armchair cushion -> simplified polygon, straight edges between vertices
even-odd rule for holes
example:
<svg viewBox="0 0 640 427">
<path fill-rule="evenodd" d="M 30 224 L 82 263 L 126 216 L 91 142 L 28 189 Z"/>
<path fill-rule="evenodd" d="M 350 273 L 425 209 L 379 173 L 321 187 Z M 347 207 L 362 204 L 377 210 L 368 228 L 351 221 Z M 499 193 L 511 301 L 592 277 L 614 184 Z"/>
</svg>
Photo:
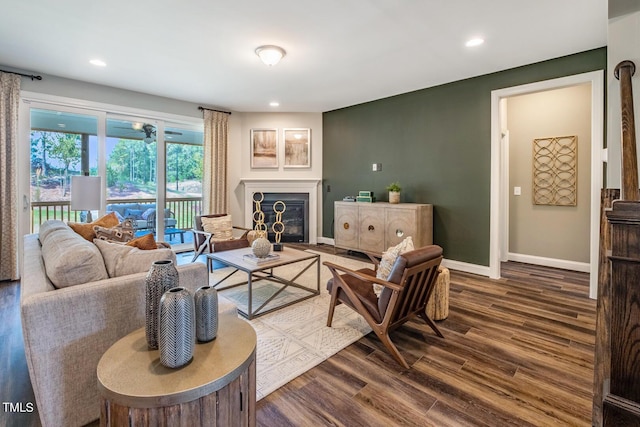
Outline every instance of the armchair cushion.
<svg viewBox="0 0 640 427">
<path fill-rule="evenodd" d="M 354 292 L 358 298 L 376 321 L 379 322 L 383 319 L 378 308 L 378 298 L 374 292 L 371 282 L 362 280 L 356 277 L 348 275 L 343 275 L 342 277 L 347 284 Z M 338 296 L 342 301 L 353 309 L 356 309 L 346 294 L 342 293 Z M 368 268 L 364 268 L 355 271 L 370 276 L 375 277 L 375 271 Z M 332 278 L 327 283 L 327 290 L 331 295 L 334 284 L 334 279 Z"/>
<path fill-rule="evenodd" d="M 397 245 L 389 248 L 383 253 L 375 276 L 380 279 L 390 281 L 397 284 L 402 275 L 402 269 L 399 269 L 399 275 L 392 277 L 396 280 L 392 280 L 391 274 L 399 255 L 415 249 L 410 235 Z M 374 284 L 374 290 L 379 296 L 382 290 L 382 285 Z"/>
</svg>

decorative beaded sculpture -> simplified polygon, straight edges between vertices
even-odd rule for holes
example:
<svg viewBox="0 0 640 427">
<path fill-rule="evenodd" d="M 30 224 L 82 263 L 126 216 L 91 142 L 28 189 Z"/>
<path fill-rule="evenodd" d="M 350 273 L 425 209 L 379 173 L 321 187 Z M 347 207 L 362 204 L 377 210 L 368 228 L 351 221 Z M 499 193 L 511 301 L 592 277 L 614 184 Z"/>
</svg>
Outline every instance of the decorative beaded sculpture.
<svg viewBox="0 0 640 427">
<path fill-rule="evenodd" d="M 276 214 L 276 219 L 272 226 L 272 230 L 275 234 L 275 243 L 273 247 L 274 251 L 282 251 L 281 237 L 285 227 L 282 221 L 282 216 L 286 209 L 286 204 L 282 201 L 278 200 L 273 205 L 273 209 Z M 279 205 L 281 205 L 281 210 L 278 209 Z"/>
<path fill-rule="evenodd" d="M 264 221 L 265 216 L 261 208 L 261 203 L 264 199 L 263 193 L 259 192 L 253 194 L 253 199 L 256 207 L 254 213 L 255 229 L 257 237 L 252 244 L 252 250 L 254 255 L 259 258 L 264 258 L 271 252 L 271 245 L 267 238 L 267 227 Z M 258 199 L 256 201 L 256 195 L 258 195 Z"/>
<path fill-rule="evenodd" d="M 255 226 L 254 229 L 256 232 L 257 237 L 267 238 L 267 227 L 264 221 L 265 217 L 264 213 L 261 208 L 261 203 L 264 199 L 264 194 L 261 192 L 257 192 L 253 194 L 253 200 L 255 204 L 254 217 Z M 258 200 L 256 200 L 256 196 L 258 196 Z"/>
</svg>

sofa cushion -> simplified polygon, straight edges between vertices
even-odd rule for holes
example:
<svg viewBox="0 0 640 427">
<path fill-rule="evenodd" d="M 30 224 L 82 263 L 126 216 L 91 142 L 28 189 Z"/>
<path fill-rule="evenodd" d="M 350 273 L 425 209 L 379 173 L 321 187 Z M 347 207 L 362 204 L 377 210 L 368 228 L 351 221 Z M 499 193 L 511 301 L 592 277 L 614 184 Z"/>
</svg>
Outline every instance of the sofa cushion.
<svg viewBox="0 0 640 427">
<path fill-rule="evenodd" d="M 126 209 L 125 211 L 124 218 L 143 219 L 141 215 L 145 212 L 141 209 Z"/>
<path fill-rule="evenodd" d="M 95 239 L 94 242 L 101 253 L 104 260 L 104 264 L 109 277 L 117 277 L 137 273 L 146 272 L 150 269 L 152 262 L 160 260 L 171 260 L 176 264 L 176 256 L 172 249 L 166 248 L 151 250 L 142 250 L 138 248 L 118 243 Z"/>
<path fill-rule="evenodd" d="M 83 237 L 90 242 L 96 237 L 94 229 L 95 226 L 110 227 L 116 226 L 119 222 L 115 214 L 111 212 L 96 220 L 90 223 L 79 223 L 69 222 L 67 223 L 71 229 Z"/>
<path fill-rule="evenodd" d="M 56 230 L 61 229 L 70 229 L 63 221 L 59 220 L 48 220 L 40 225 L 38 237 L 41 244 L 43 243 L 50 234 Z"/>
<path fill-rule="evenodd" d="M 56 288 L 61 288 L 105 279 L 109 277 L 101 254 L 94 244 L 86 240 L 68 227 L 56 229 L 48 234 L 42 243 L 42 256 L 48 278 Z"/>
</svg>

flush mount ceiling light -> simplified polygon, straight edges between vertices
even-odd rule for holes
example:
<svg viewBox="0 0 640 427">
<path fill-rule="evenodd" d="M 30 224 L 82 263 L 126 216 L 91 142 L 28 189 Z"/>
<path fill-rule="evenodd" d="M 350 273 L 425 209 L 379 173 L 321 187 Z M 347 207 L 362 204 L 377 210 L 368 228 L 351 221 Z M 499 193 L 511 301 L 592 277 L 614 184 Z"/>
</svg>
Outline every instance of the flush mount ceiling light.
<svg viewBox="0 0 640 427">
<path fill-rule="evenodd" d="M 103 61 L 99 59 L 93 59 L 89 61 L 92 65 L 93 65 L 101 67 L 105 67 L 106 65 L 107 64 Z"/>
<path fill-rule="evenodd" d="M 271 45 L 264 45 L 256 48 L 255 53 L 259 56 L 263 63 L 269 66 L 276 65 L 286 54 L 285 50 L 279 46 Z"/>
<path fill-rule="evenodd" d="M 465 43 L 466 48 L 467 47 L 473 47 L 478 46 L 484 43 L 484 39 L 480 38 L 473 38 L 469 40 Z"/>
</svg>

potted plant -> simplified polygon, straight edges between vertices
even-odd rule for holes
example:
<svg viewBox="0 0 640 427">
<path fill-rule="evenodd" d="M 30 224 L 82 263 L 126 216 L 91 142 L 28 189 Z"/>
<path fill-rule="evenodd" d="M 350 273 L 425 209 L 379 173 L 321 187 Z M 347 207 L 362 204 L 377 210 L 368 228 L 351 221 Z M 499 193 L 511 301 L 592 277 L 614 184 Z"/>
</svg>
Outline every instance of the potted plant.
<svg viewBox="0 0 640 427">
<path fill-rule="evenodd" d="M 389 203 L 393 203 L 395 204 L 400 202 L 400 194 L 401 188 L 399 182 L 394 182 L 387 186 L 386 188 L 389 193 Z"/>
</svg>

